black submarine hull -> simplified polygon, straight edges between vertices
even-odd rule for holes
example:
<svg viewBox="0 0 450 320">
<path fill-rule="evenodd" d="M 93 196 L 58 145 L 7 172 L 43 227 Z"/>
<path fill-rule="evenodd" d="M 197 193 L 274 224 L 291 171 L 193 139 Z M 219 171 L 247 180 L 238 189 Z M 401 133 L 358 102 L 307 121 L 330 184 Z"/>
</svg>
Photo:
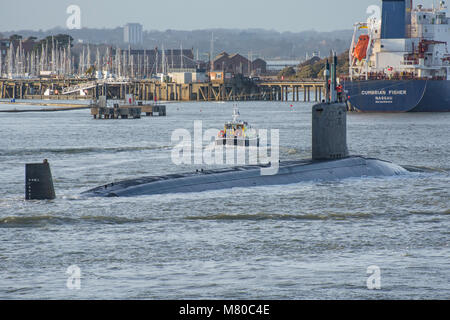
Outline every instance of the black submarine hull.
<svg viewBox="0 0 450 320">
<path fill-rule="evenodd" d="M 306 160 L 285 162 L 279 163 L 277 174 L 267 174 L 263 170 L 271 170 L 266 166 L 252 166 L 236 167 L 228 169 L 200 171 L 198 172 L 163 176 L 147 177 L 108 184 L 82 193 L 88 197 L 131 197 L 164 194 L 200 192 L 235 188 L 277 185 L 285 185 L 311 181 L 330 181 L 351 178 L 388 176 L 401 175 L 409 171 L 395 164 L 382 160 L 357 156 L 353 156 L 342 159 L 323 161 Z"/>
</svg>

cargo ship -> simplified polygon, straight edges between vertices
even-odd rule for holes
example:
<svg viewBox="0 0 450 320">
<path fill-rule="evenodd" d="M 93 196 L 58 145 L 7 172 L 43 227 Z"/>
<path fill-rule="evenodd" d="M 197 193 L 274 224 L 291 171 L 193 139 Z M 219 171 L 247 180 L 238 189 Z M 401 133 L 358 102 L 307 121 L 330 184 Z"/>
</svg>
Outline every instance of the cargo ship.
<svg viewBox="0 0 450 320">
<path fill-rule="evenodd" d="M 447 7 L 444 1 L 440 1 L 439 7 L 425 8 L 421 5 L 413 6 L 413 0 L 383 0 L 380 17 L 375 16 L 368 19 L 367 22 L 355 24 L 352 42 L 349 53 L 349 76 L 341 79 L 341 83 L 345 92 L 349 110 L 364 112 L 450 112 L 450 57 L 448 45 L 450 41 L 450 19 L 446 14 Z"/>
</svg>

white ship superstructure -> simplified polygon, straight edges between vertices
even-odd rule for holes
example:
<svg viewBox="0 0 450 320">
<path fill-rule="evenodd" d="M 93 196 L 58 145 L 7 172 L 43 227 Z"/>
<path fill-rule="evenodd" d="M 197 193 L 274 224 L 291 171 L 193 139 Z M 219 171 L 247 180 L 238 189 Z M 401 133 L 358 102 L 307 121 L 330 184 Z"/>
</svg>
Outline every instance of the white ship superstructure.
<svg viewBox="0 0 450 320">
<path fill-rule="evenodd" d="M 423 79 L 450 80 L 450 52 L 448 46 L 450 42 L 450 18 L 446 15 L 447 6 L 443 0 L 437 8 L 426 9 L 421 4 L 413 8 L 412 0 L 383 1 L 383 15 L 379 18 L 371 18 L 366 23 L 356 23 L 349 55 L 350 65 L 350 78 L 363 80 L 376 79 Z"/>
</svg>

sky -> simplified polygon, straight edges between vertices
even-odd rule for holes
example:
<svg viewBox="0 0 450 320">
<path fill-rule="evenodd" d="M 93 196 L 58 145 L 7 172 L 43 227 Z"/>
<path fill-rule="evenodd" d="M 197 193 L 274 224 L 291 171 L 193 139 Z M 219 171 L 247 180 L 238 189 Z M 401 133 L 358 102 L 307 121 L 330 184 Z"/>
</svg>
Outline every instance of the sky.
<svg viewBox="0 0 450 320">
<path fill-rule="evenodd" d="M 351 29 L 354 22 L 365 21 L 369 15 L 365 12 L 370 5 L 381 5 L 381 0 L 253 0 L 138 0 L 12 0 L 0 0 L 0 32 L 18 30 L 47 30 L 57 26 L 66 28 L 66 22 L 70 15 L 65 12 L 70 5 L 78 5 L 81 11 L 81 27 L 92 28 L 114 28 L 130 22 L 137 22 L 142 24 L 145 30 L 191 30 L 217 28 L 235 28 L 239 29 L 260 28 L 269 30 L 297 32 L 306 30 L 329 31 L 347 29 Z M 438 0 L 414 0 L 415 4 L 422 4 L 430 6 L 433 2 L 438 4 Z"/>
</svg>

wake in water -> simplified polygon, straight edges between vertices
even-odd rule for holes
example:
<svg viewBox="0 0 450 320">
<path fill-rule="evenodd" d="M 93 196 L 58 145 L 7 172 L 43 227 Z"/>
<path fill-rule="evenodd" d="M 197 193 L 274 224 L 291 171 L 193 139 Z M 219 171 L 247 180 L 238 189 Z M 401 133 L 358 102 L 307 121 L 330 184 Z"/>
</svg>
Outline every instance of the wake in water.
<svg viewBox="0 0 450 320">
<path fill-rule="evenodd" d="M 82 216 L 77 218 L 75 217 L 67 217 L 48 215 L 40 215 L 36 216 L 12 216 L 0 218 L 0 228 L 25 228 L 44 227 L 50 225 L 72 225 L 89 223 L 92 224 L 116 224 L 139 223 L 146 221 L 145 219 L 132 219 L 123 217 L 109 216 Z"/>
<path fill-rule="evenodd" d="M 191 220 L 214 220 L 218 221 L 223 220 L 235 221 L 242 220 L 246 220 L 250 221 L 255 220 L 274 220 L 278 221 L 291 220 L 335 220 L 358 219 L 368 219 L 372 217 L 372 214 L 362 213 L 336 214 L 321 215 L 309 214 L 268 214 L 261 213 L 257 214 L 221 214 L 205 216 L 189 216 L 184 219 Z"/>
<path fill-rule="evenodd" d="M 51 148 L 29 149 L 0 149 L 0 156 L 24 156 L 44 154 L 73 154 L 96 153 L 113 153 L 130 152 L 134 152 L 152 150 L 166 150 L 171 149 L 171 146 L 158 146 L 142 146 L 120 147 L 106 147 L 102 148 L 98 147 L 89 147 L 67 148 Z"/>
</svg>

